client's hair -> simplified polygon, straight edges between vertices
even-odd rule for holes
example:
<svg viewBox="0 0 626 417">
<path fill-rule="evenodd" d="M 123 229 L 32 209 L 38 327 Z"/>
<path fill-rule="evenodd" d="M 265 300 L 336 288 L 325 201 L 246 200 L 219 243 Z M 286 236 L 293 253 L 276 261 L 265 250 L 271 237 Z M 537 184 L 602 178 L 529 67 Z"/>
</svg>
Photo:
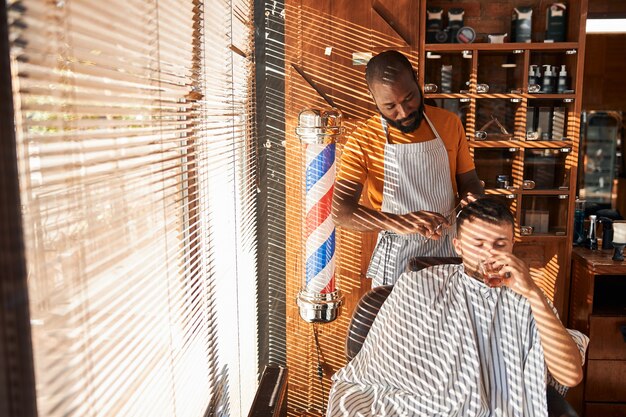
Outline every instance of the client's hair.
<svg viewBox="0 0 626 417">
<path fill-rule="evenodd" d="M 475 219 L 479 219 L 488 223 L 493 224 L 500 225 L 504 223 L 508 224 L 514 229 L 515 222 L 514 218 L 508 207 L 493 197 L 486 197 L 481 197 L 465 206 L 458 214 L 456 224 L 457 234 L 459 234 L 462 226 L 466 221 L 471 221 Z"/>
</svg>

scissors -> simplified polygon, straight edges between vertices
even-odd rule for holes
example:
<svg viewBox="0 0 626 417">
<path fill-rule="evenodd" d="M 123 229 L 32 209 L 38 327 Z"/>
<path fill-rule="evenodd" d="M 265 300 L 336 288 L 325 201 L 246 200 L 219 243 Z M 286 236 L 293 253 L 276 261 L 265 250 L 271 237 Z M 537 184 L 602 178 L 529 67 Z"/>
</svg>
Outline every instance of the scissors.
<svg viewBox="0 0 626 417">
<path fill-rule="evenodd" d="M 444 216 L 448 221 L 450 226 L 452 226 L 455 222 L 458 215 L 457 211 L 461 208 L 463 204 L 463 200 L 461 200 L 455 207 Z M 445 223 L 440 223 L 433 231 L 430 235 L 427 236 L 427 239 L 431 239 L 433 235 L 443 228 L 444 224 Z"/>
</svg>

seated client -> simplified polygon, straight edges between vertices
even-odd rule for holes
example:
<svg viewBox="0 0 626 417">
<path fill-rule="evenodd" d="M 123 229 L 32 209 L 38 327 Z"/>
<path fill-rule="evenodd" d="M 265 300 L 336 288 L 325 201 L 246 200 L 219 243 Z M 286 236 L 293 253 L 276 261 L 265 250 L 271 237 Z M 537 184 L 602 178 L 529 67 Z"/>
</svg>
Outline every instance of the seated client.
<svg viewBox="0 0 626 417">
<path fill-rule="evenodd" d="M 584 335 L 564 328 L 551 304 L 533 280 L 525 263 L 512 254 L 514 235 L 514 220 L 507 207 L 490 198 L 481 198 L 467 205 L 458 215 L 455 248 L 464 263 L 460 265 L 441 265 L 403 274 L 381 308 L 361 349 L 354 359 L 334 375 L 326 416 L 547 416 L 546 388 L 548 383 L 555 384 L 562 394 L 566 388 L 577 385 L 582 380 L 582 364 L 588 339 Z"/>
</svg>

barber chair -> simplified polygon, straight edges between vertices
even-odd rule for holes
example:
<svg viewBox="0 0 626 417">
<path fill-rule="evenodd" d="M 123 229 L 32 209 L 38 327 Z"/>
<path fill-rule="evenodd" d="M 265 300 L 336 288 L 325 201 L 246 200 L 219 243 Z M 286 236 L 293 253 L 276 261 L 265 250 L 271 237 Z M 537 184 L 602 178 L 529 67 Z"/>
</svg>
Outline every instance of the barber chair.
<svg viewBox="0 0 626 417">
<path fill-rule="evenodd" d="M 346 344 L 346 355 L 348 362 L 359 352 L 374 320 L 380 308 L 393 289 L 393 285 L 384 285 L 372 289 L 361 298 L 354 310 L 348 329 Z M 409 260 L 408 269 L 411 271 L 418 271 L 424 268 L 437 265 L 448 264 L 459 264 L 463 261 L 458 257 L 414 257 Z"/>
<path fill-rule="evenodd" d="M 393 285 L 384 285 L 372 289 L 362 296 L 355 308 L 348 329 L 346 341 L 346 356 L 348 361 L 352 360 L 360 350 L 374 320 L 380 308 L 393 289 Z M 548 385 L 547 390 L 548 417 L 579 417 L 578 415 L 568 402 L 562 397 L 554 387 Z M 419 257 L 410 259 L 408 268 L 412 271 L 418 271 L 426 267 L 443 264 L 461 264 L 461 258 L 453 257 Z"/>
</svg>

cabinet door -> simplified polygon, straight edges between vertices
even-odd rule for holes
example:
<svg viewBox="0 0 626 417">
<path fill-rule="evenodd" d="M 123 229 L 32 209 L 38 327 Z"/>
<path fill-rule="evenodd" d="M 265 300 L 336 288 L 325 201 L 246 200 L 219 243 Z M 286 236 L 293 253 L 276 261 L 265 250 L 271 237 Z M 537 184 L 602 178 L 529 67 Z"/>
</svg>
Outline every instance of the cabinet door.
<svg viewBox="0 0 626 417">
<path fill-rule="evenodd" d="M 585 417 L 626 417 L 626 404 L 612 403 L 591 403 L 587 402 L 585 406 Z"/>
<path fill-rule="evenodd" d="M 626 384 L 623 382 L 626 381 L 626 361 L 598 360 L 588 360 L 587 369 L 585 391 L 585 401 L 611 402 L 626 402 Z"/>
<path fill-rule="evenodd" d="M 526 122 L 524 136 L 527 141 L 570 141 L 576 134 L 577 128 L 575 124 L 576 119 L 573 114 L 574 110 L 574 104 L 572 98 L 546 99 L 542 95 L 538 94 L 528 100 L 525 117 Z"/>
<path fill-rule="evenodd" d="M 621 128 L 621 115 L 616 112 L 589 112 L 584 114 L 584 135 L 582 141 L 582 162 L 579 166 L 579 177 L 578 182 L 580 197 L 587 201 L 599 204 L 608 208 L 611 207 L 614 182 L 618 165 L 617 156 L 617 144 L 619 140 L 619 132 Z"/>
<path fill-rule="evenodd" d="M 528 80 L 528 85 L 527 89 L 528 93 L 535 94 L 539 96 L 547 94 L 573 94 L 576 92 L 574 88 L 577 74 L 577 65 L 578 51 L 575 49 L 563 49 L 559 50 L 550 50 L 532 51 L 529 60 L 529 68 L 527 68 Z M 534 83 L 536 88 L 532 87 Z"/>
<path fill-rule="evenodd" d="M 588 359 L 613 360 L 621 360 L 626 361 L 626 316 L 598 316 L 592 315 L 590 318 L 590 342 L 588 350 Z"/>
<path fill-rule="evenodd" d="M 476 130 L 474 139 L 491 141 L 495 140 L 502 141 L 506 141 L 514 139 L 516 128 L 516 119 L 524 116 L 519 113 L 522 109 L 520 99 L 504 99 L 480 98 L 476 100 L 476 111 L 475 122 Z"/>
</svg>

